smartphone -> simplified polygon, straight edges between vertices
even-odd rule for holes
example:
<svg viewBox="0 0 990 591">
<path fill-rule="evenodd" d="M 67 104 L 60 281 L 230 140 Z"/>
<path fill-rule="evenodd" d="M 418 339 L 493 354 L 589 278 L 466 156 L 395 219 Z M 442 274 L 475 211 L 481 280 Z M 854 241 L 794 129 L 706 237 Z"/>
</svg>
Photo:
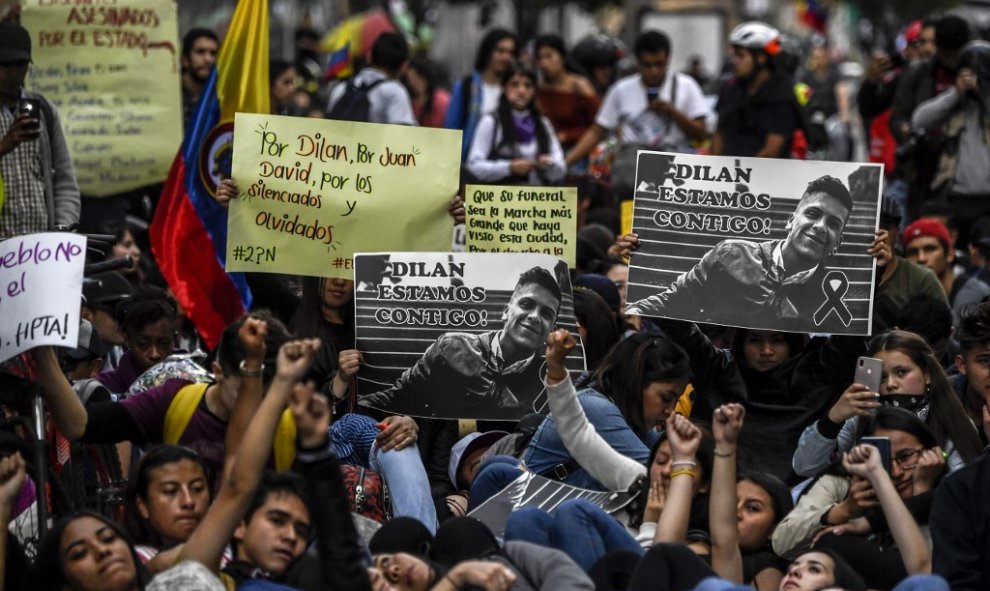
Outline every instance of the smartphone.
<svg viewBox="0 0 990 591">
<path fill-rule="evenodd" d="M 33 119 L 34 121 L 33 128 L 40 128 L 40 105 L 37 99 L 32 99 L 22 98 L 18 100 L 17 110 L 19 114 L 23 114 Z"/>
<path fill-rule="evenodd" d="M 891 473 L 891 445 L 889 437 L 862 437 L 859 443 L 866 445 L 871 445 L 878 449 L 881 457 L 881 463 L 888 474 Z"/>
<path fill-rule="evenodd" d="M 883 361 L 879 359 L 868 357 L 858 357 L 854 379 L 854 383 L 862 384 L 868 387 L 872 392 L 879 393 L 883 374 Z"/>
<path fill-rule="evenodd" d="M 660 89 L 657 87 L 650 87 L 646 89 L 647 103 L 649 103 L 658 98 Z"/>
</svg>

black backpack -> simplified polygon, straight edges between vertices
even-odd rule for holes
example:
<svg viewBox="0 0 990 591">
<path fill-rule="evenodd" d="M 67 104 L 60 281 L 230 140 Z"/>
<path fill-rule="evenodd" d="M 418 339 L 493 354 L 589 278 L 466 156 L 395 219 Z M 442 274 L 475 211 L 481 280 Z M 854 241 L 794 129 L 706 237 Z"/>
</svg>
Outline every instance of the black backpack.
<svg viewBox="0 0 990 591">
<path fill-rule="evenodd" d="M 367 85 L 357 86 L 352 78 L 347 83 L 344 93 L 327 114 L 327 118 L 345 121 L 368 122 L 370 118 L 370 106 L 369 95 L 372 90 L 388 79 L 380 79 Z"/>
</svg>

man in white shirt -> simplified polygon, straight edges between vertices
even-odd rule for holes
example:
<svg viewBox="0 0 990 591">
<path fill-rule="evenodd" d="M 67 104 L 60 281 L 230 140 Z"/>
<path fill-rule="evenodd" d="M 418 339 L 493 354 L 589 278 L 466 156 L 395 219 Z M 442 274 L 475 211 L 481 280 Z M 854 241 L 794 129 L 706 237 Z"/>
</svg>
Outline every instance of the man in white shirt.
<svg viewBox="0 0 990 591">
<path fill-rule="evenodd" d="M 709 107 L 699 86 L 690 76 L 678 73 L 668 73 L 670 50 L 670 39 L 660 31 L 646 31 L 638 37 L 634 46 L 639 72 L 617 81 L 607 93 L 594 123 L 566 157 L 568 166 L 587 155 L 608 131 L 616 131 L 622 144 L 634 144 L 644 149 L 671 150 L 682 151 L 689 148 L 689 142 L 704 140 L 707 134 L 704 123 Z"/>
</svg>

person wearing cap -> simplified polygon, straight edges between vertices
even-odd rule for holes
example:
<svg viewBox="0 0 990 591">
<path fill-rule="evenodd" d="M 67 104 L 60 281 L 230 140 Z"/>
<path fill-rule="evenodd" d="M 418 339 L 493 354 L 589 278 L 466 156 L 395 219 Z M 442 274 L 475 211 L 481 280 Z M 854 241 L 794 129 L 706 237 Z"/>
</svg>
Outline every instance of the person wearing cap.
<svg viewBox="0 0 990 591">
<path fill-rule="evenodd" d="M 123 276 L 116 272 L 108 272 L 84 278 L 83 291 L 84 300 L 81 307 L 81 317 L 91 322 L 108 349 L 104 362 L 106 368 L 116 368 L 124 352 L 125 338 L 116 319 L 115 312 L 117 304 L 133 295 L 133 287 Z"/>
<path fill-rule="evenodd" d="M 780 52 L 780 32 L 776 29 L 762 22 L 748 22 L 735 27 L 728 38 L 732 49 L 733 77 L 724 85 L 716 106 L 719 119 L 712 143 L 711 155 L 749 156 L 772 158 L 789 158 L 793 134 L 801 125 L 801 109 L 794 92 L 793 82 L 775 69 L 774 59 Z"/>
<path fill-rule="evenodd" d="M 31 61 L 31 40 L 28 31 L 18 24 L 3 21 L 0 25 L 0 176 L 4 181 L 6 198 L 0 209 L 0 240 L 14 236 L 37 232 L 67 230 L 79 222 L 81 199 L 67 143 L 55 107 L 41 94 L 25 91 L 24 83 Z"/>
<path fill-rule="evenodd" d="M 636 149 L 657 149 L 682 152 L 691 150 L 690 142 L 704 140 L 708 135 L 704 124 L 710 109 L 696 80 L 685 74 L 667 71 L 672 49 L 669 37 L 660 31 L 645 31 L 637 37 L 634 47 L 638 72 L 619 80 L 607 91 L 593 123 L 565 157 L 566 165 L 571 166 L 589 154 L 594 147 L 612 130 L 618 134 L 621 145 L 628 146 L 629 155 L 620 152 L 613 167 L 613 193 L 621 200 L 633 198 Z"/>
<path fill-rule="evenodd" d="M 901 236 L 901 240 L 906 259 L 916 264 L 926 267 L 931 270 L 939 280 L 947 296 L 952 293 L 955 280 L 953 265 L 955 258 L 955 252 L 952 246 L 952 241 L 949 231 L 943 223 L 933 218 L 922 218 L 909 225 Z"/>
</svg>

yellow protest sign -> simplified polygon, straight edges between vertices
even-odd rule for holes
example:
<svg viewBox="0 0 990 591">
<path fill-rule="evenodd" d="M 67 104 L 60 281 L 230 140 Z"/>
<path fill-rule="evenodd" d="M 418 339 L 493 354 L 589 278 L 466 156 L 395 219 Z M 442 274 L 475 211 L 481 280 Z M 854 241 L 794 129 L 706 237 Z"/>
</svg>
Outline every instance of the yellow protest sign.
<svg viewBox="0 0 990 591">
<path fill-rule="evenodd" d="M 32 35 L 33 65 L 27 84 L 30 90 L 40 93 L 56 105 L 71 153 L 80 190 L 86 195 L 103 196 L 125 191 L 164 180 L 182 140 L 180 77 L 180 53 L 176 7 L 172 0 L 117 0 L 113 2 L 54 2 L 50 0 L 22 0 L 22 23 Z"/>
<path fill-rule="evenodd" d="M 469 252 L 533 252 L 553 255 L 564 260 L 573 268 L 576 262 L 577 205 L 577 188 L 571 187 L 508 186 L 469 185 L 465 189 L 465 205 L 466 247 Z"/>
<path fill-rule="evenodd" d="M 231 204 L 228 217 L 227 271 L 271 272 L 315 276 L 352 278 L 354 252 L 381 251 L 448 251 L 453 221 L 446 209 L 457 190 L 460 165 L 461 131 L 239 113 L 235 115 L 232 177 L 238 185 L 239 197 Z"/>
<path fill-rule="evenodd" d="M 634 201 L 630 199 L 620 202 L 620 231 L 621 235 L 632 233 L 633 221 L 633 209 Z"/>
</svg>

